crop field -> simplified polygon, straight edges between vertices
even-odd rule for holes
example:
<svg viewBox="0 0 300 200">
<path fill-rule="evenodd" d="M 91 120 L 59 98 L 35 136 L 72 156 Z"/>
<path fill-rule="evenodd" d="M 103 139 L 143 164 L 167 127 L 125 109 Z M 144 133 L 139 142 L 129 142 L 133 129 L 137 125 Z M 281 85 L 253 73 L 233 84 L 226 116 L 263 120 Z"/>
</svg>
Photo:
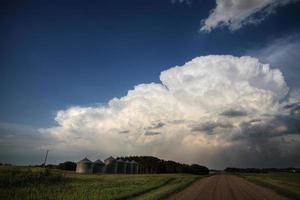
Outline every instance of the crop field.
<svg viewBox="0 0 300 200">
<path fill-rule="evenodd" d="M 119 199 L 163 199 L 187 186 L 200 177 L 195 175 L 185 174 L 143 174 L 135 175 L 113 174 L 104 174 L 82 175 L 71 172 L 56 170 L 46 170 L 42 168 L 18 167 L 14 167 L 0 166 L 0 199 L 4 199 L 8 200 L 13 199 L 17 200 L 18 199 L 48 199 L 46 200 L 57 199 L 72 200 L 74 199 L 79 200 L 83 199 L 88 200 L 104 199 L 102 200 Z"/>
<path fill-rule="evenodd" d="M 246 173 L 241 174 L 241 177 L 242 176 L 248 180 L 262 186 L 267 187 L 272 189 L 278 193 L 283 195 L 292 199 L 300 199 L 300 173 L 293 173 L 277 172 L 275 173 L 260 173 L 256 174 Z"/>
</svg>

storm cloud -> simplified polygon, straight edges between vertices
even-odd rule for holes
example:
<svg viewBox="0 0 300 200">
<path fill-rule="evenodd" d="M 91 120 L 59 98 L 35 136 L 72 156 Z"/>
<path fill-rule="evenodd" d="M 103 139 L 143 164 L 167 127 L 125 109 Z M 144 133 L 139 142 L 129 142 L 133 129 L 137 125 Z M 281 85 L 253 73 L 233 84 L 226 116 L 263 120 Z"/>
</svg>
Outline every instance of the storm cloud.
<svg viewBox="0 0 300 200">
<path fill-rule="evenodd" d="M 42 133 L 59 141 L 51 147 L 60 151 L 67 149 L 74 149 L 93 152 L 100 152 L 105 155 L 153 155 L 168 159 L 173 159 L 183 162 L 196 162 L 219 168 L 225 167 L 231 163 L 237 166 L 243 165 L 244 159 L 249 156 L 248 163 L 255 167 L 264 166 L 273 158 L 278 162 L 285 162 L 289 160 L 288 164 L 300 165 L 296 158 L 300 156 L 295 152 L 299 143 L 299 128 L 294 120 L 298 120 L 298 105 L 295 99 L 293 106 L 288 99 L 288 93 L 289 89 L 280 70 L 272 68 L 267 64 L 260 63 L 258 59 L 249 56 L 237 57 L 225 55 L 210 55 L 196 58 L 181 66 L 176 66 L 162 72 L 160 76 L 161 83 L 138 84 L 123 97 L 110 100 L 106 106 L 94 106 L 88 107 L 76 106 L 57 112 L 56 118 L 57 126 L 38 130 Z M 234 159 L 229 159 L 230 154 L 234 156 Z"/>
<path fill-rule="evenodd" d="M 230 117 L 238 117 L 245 116 L 248 114 L 244 111 L 231 109 L 232 110 L 227 110 L 220 114 L 222 115 Z"/>
</svg>

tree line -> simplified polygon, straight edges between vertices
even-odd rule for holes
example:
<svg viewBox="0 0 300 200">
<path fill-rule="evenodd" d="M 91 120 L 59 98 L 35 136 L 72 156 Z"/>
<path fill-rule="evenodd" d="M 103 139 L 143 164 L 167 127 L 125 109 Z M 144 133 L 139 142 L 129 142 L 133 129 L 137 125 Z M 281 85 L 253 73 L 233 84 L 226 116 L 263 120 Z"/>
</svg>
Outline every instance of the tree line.
<svg viewBox="0 0 300 200">
<path fill-rule="evenodd" d="M 231 173 L 260 173 L 277 172 L 290 172 L 299 173 L 300 171 L 300 169 L 298 168 L 291 168 L 293 167 L 287 168 L 240 168 L 228 167 L 223 171 Z"/>
<path fill-rule="evenodd" d="M 209 173 L 209 169 L 207 167 L 196 164 L 189 165 L 187 164 L 179 163 L 174 161 L 168 160 L 164 160 L 151 156 L 130 156 L 126 157 L 118 157 L 124 160 L 133 160 L 138 163 L 139 167 L 139 173 L 184 173 L 199 174 L 203 175 Z"/>
</svg>

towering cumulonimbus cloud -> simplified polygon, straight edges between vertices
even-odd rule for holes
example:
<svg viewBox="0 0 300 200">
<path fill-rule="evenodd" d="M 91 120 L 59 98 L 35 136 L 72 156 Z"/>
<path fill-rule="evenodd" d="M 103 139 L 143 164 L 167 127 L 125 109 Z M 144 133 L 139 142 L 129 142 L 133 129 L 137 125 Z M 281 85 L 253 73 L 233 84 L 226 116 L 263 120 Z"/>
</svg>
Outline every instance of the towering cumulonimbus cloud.
<svg viewBox="0 0 300 200">
<path fill-rule="evenodd" d="M 216 0 L 216 6 L 211 12 L 208 18 L 202 21 L 203 25 L 200 30 L 209 32 L 213 29 L 220 26 L 228 26 L 232 30 L 236 30 L 242 27 L 243 25 L 251 23 L 253 24 L 258 23 L 265 19 L 269 15 L 275 11 L 277 7 L 283 6 L 290 3 L 298 1 L 299 0 Z"/>
<path fill-rule="evenodd" d="M 200 56 L 183 65 L 174 67 L 162 72 L 160 76 L 161 83 L 140 84 L 131 89 L 125 97 L 111 99 L 107 105 L 86 107 L 78 106 L 59 111 L 56 116 L 57 126 L 46 129 L 40 129 L 40 132 L 49 135 L 59 142 L 51 148 L 59 150 L 72 149 L 83 151 L 101 152 L 103 154 L 128 155 L 153 155 L 168 159 L 174 159 L 184 162 L 197 162 L 211 166 L 222 167 L 228 164 L 257 164 L 259 160 L 264 159 L 261 164 L 265 163 L 269 158 L 273 160 L 283 152 L 287 155 L 283 158 L 294 158 L 297 154 L 289 154 L 286 148 L 292 147 L 290 153 L 294 151 L 299 142 L 298 127 L 293 127 L 293 133 L 290 133 L 291 126 L 286 118 L 291 117 L 291 109 L 296 107 L 283 103 L 287 96 L 289 90 L 280 70 L 271 68 L 268 64 L 261 64 L 258 59 L 248 56 L 238 57 L 223 55 Z M 277 150 L 268 151 L 268 144 Z M 248 154 L 249 160 L 241 162 Z M 254 156 L 259 153 L 267 157 Z M 297 121 L 298 114 L 292 119 Z M 234 155 L 234 159 L 229 159 L 230 155 Z M 272 151 L 278 153 L 273 155 Z"/>
</svg>

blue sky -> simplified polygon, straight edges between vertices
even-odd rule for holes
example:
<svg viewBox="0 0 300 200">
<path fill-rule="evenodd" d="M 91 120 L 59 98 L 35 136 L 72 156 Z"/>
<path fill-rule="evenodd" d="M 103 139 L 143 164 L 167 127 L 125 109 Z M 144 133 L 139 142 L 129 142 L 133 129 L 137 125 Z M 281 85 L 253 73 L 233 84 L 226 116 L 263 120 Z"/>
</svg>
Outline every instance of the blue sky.
<svg viewBox="0 0 300 200">
<path fill-rule="evenodd" d="M 168 1 L 110 1 L 91 1 L 87 3 L 83 1 L 30 1 L 24 2 L 16 1 L 2 2 L 1 9 L 1 56 L 1 84 L 2 97 L 0 101 L 0 121 L 27 124 L 35 126 L 50 126 L 53 122 L 53 116 L 57 110 L 65 108 L 71 105 L 87 105 L 101 102 L 105 103 L 111 98 L 124 96 L 135 84 L 142 83 L 157 82 L 161 71 L 176 65 L 180 65 L 197 56 L 213 54 L 228 54 L 240 56 L 250 49 L 255 49 L 264 45 L 272 39 L 284 36 L 299 31 L 299 4 L 293 4 L 278 9 L 276 14 L 269 16 L 262 24 L 246 26 L 239 30 L 233 32 L 225 28 L 220 28 L 208 34 L 200 32 L 200 20 L 208 16 L 210 10 L 216 5 L 211 1 L 194 1 L 191 6 L 183 3 L 173 4 Z"/>
<path fill-rule="evenodd" d="M 300 2 L 274 6 L 272 13 L 259 22 L 243 24 L 234 31 L 228 25 L 213 27 L 210 32 L 200 31 L 201 21 L 207 19 L 212 11 L 216 6 L 216 2 L 209 0 L 195 0 L 190 3 L 182 2 L 143 0 L 103 0 L 99 1 L 0 1 L 0 89 L 1 93 L 0 104 L 0 123 L 25 125 L 35 129 L 53 127 L 57 126 L 57 110 L 67 110 L 71 107 L 85 107 L 103 105 L 107 104 L 110 99 L 123 97 L 138 84 L 155 82 L 160 83 L 160 72 L 175 66 L 180 66 L 198 56 L 215 55 L 231 55 L 236 56 L 251 55 L 260 59 L 261 63 L 269 63 L 273 66 L 280 69 L 285 76 L 286 83 L 297 91 L 299 83 L 295 77 L 300 71 L 295 62 L 289 63 L 290 68 L 267 53 L 280 49 L 280 45 L 298 44 L 300 25 Z M 261 19 L 267 13 L 254 13 L 253 16 Z M 293 46 L 291 50 L 297 50 L 298 46 Z M 285 57 L 287 62 L 292 59 Z M 54 162 L 58 160 L 53 158 Z"/>
</svg>

